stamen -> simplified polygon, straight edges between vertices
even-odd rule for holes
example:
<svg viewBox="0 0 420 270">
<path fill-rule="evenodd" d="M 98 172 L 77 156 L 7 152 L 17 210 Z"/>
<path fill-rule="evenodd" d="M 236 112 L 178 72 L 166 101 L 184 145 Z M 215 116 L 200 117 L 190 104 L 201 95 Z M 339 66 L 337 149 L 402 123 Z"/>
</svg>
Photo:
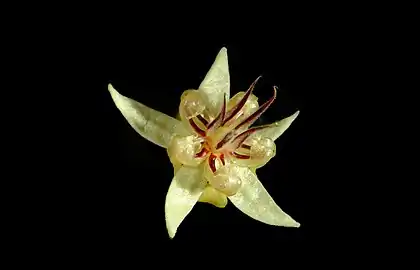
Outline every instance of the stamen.
<svg viewBox="0 0 420 270">
<path fill-rule="evenodd" d="M 207 126 L 208 125 L 208 121 L 201 115 L 197 115 L 198 120 L 202 123 L 203 123 L 204 126 Z"/>
<path fill-rule="evenodd" d="M 219 127 L 223 122 L 225 118 L 226 110 L 226 94 L 224 94 L 223 105 L 221 110 L 217 117 L 206 127 L 210 130 L 211 128 L 215 129 Z"/>
<path fill-rule="evenodd" d="M 219 149 L 228 142 L 231 140 L 234 135 L 234 131 L 232 131 L 227 134 L 226 135 L 216 146 L 216 149 Z"/>
<path fill-rule="evenodd" d="M 201 151 L 195 154 L 195 157 L 199 158 L 203 157 L 208 154 L 209 150 L 207 148 L 203 147 Z"/>
<path fill-rule="evenodd" d="M 217 157 L 216 155 L 212 154 L 211 154 L 208 160 L 209 160 L 209 165 L 213 173 L 217 172 L 216 171 L 216 168 L 215 161 Z"/>
<path fill-rule="evenodd" d="M 191 126 L 195 131 L 198 134 L 203 137 L 205 137 L 206 133 L 207 132 L 203 131 L 200 127 L 199 128 L 192 118 L 188 120 L 190 121 L 189 122 Z"/>
<path fill-rule="evenodd" d="M 225 120 L 223 121 L 222 126 L 230 120 L 243 108 L 245 104 L 252 92 L 255 86 L 258 81 L 262 76 L 259 76 L 251 85 L 247 91 L 246 92 L 243 98 L 239 101 L 237 105 L 235 106 L 229 111 L 227 116 Z"/>
<path fill-rule="evenodd" d="M 235 152 L 232 152 L 232 155 L 237 158 L 242 159 L 250 159 L 250 156 L 249 155 L 245 155 L 239 154 Z"/>
<path fill-rule="evenodd" d="M 242 144 L 241 147 L 245 149 L 249 149 L 248 150 L 252 147 L 251 146 L 246 144 Z"/>
<path fill-rule="evenodd" d="M 270 127 L 272 125 L 262 125 L 264 126 L 260 126 L 252 128 L 241 133 L 234 138 L 232 143 L 234 148 L 235 149 L 241 146 L 242 143 L 251 135 L 256 131 Z M 220 149 L 222 147 L 231 140 L 234 135 L 236 130 L 234 130 L 225 135 L 226 136 L 216 145 L 216 149 Z M 246 149 L 250 149 L 250 146 L 246 145 L 244 148 L 249 147 Z"/>
<path fill-rule="evenodd" d="M 235 127 L 235 130 L 237 130 L 244 126 L 244 125 L 249 126 L 253 124 L 269 107 L 274 101 L 276 97 L 277 93 L 277 88 L 278 87 L 274 86 L 274 92 L 272 97 L 266 102 L 256 111 Z"/>
<path fill-rule="evenodd" d="M 225 165 L 224 154 L 221 154 L 220 157 L 220 159 L 222 163 L 222 165 Z"/>
<path fill-rule="evenodd" d="M 276 97 L 277 93 L 277 87 L 274 87 L 274 93 L 272 98 L 271 98 L 260 107 L 257 111 L 252 114 L 239 124 L 230 132 L 217 144 L 216 149 L 220 149 L 223 145 L 230 141 L 231 138 L 238 132 L 240 128 L 244 126 L 244 125 L 249 126 L 253 124 L 268 108 L 274 101 Z M 256 130 L 251 129 L 247 131 L 251 133 L 242 140 L 239 142 L 241 143 L 250 135 Z M 265 128 L 265 126 L 261 126 L 256 128 L 258 129 Z M 242 133 L 235 138 L 235 140 L 240 136 L 244 134 Z M 239 147 L 239 143 L 237 147 Z"/>
</svg>

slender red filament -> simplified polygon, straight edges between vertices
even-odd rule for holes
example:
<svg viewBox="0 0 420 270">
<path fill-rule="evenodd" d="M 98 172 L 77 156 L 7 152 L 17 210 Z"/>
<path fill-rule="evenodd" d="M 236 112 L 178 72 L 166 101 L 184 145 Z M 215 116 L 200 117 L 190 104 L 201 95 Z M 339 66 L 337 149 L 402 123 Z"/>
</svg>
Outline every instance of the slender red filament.
<svg viewBox="0 0 420 270">
<path fill-rule="evenodd" d="M 261 106 L 259 107 L 257 111 L 256 111 L 235 127 L 235 130 L 237 130 L 243 126 L 245 125 L 249 126 L 253 124 L 269 107 L 274 101 L 276 97 L 277 93 L 277 89 L 278 88 L 274 87 L 274 92 L 272 97 L 266 102 Z"/>
<path fill-rule="evenodd" d="M 242 144 L 241 147 L 245 149 L 249 149 L 248 150 L 252 147 L 251 146 L 246 144 Z"/>
<path fill-rule="evenodd" d="M 266 102 L 256 111 L 240 123 L 231 131 L 227 134 L 225 136 L 216 146 L 216 149 L 219 149 L 228 142 L 235 136 L 236 136 L 234 140 L 237 140 L 240 142 L 237 146 L 238 148 L 242 142 L 254 132 L 259 129 L 264 128 L 265 128 L 265 126 L 252 129 L 248 130 L 249 133 L 244 135 L 243 133 L 237 136 L 236 135 L 241 127 L 245 126 L 243 125 L 249 126 L 253 124 L 269 107 L 274 101 L 276 97 L 277 92 L 277 88 L 275 86 L 274 89 L 274 93 L 272 97 Z M 239 136 L 242 139 L 238 140 L 238 139 Z"/>
<path fill-rule="evenodd" d="M 253 90 L 255 86 L 258 81 L 262 76 L 259 76 L 251 85 L 243 97 L 238 103 L 236 106 L 235 106 L 229 111 L 227 116 L 224 120 L 222 124 L 223 125 L 233 118 L 244 106 L 246 103 L 246 102 L 253 91 Z"/>
<path fill-rule="evenodd" d="M 197 115 L 198 120 L 205 126 L 209 125 L 208 124 L 208 121 L 201 115 Z"/>
<path fill-rule="evenodd" d="M 194 121 L 193 119 L 189 119 L 189 122 L 191 126 L 197 134 L 198 134 L 203 137 L 205 137 L 206 133 L 206 132 L 199 127 L 197 125 Z"/>
<path fill-rule="evenodd" d="M 221 154 L 220 157 L 219 157 L 222 163 L 222 165 L 225 165 L 224 154 Z"/>
<path fill-rule="evenodd" d="M 232 155 L 237 158 L 240 159 L 250 159 L 250 156 L 248 155 L 239 154 L 235 152 L 232 152 Z"/>
<path fill-rule="evenodd" d="M 216 146 L 216 149 L 219 149 L 233 138 L 234 134 L 233 131 L 232 131 L 227 134 L 226 135 Z"/>
</svg>

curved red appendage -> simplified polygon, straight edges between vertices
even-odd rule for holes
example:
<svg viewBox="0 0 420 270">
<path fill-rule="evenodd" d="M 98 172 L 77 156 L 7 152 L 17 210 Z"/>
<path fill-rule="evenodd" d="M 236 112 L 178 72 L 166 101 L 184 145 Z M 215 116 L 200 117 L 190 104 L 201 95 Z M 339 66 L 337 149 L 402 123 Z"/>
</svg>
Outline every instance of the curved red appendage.
<svg viewBox="0 0 420 270">
<path fill-rule="evenodd" d="M 201 115 L 197 115 L 198 120 L 205 126 L 209 125 L 208 124 L 208 121 Z"/>
<path fill-rule="evenodd" d="M 205 137 L 206 136 L 206 132 L 199 127 L 197 125 L 194 121 L 193 119 L 189 119 L 189 122 L 191 126 L 197 134 L 198 134 L 203 137 Z"/>
<path fill-rule="evenodd" d="M 245 149 L 249 149 L 248 150 L 252 147 L 251 146 L 246 144 L 242 144 L 241 147 Z"/>
<path fill-rule="evenodd" d="M 266 102 L 255 112 L 248 117 L 239 124 L 230 132 L 216 145 L 216 149 L 220 149 L 224 145 L 232 139 L 232 137 L 236 136 L 234 140 L 238 141 L 237 147 L 239 147 L 242 142 L 250 135 L 257 130 L 268 127 L 269 126 L 264 126 L 256 127 L 252 129 L 250 129 L 242 133 L 237 136 L 236 135 L 239 129 L 245 125 L 248 126 L 252 125 L 268 108 L 274 101 L 276 97 L 277 93 L 277 87 L 274 87 L 274 93 L 272 98 L 271 98 Z"/>
<path fill-rule="evenodd" d="M 225 164 L 224 154 L 221 154 L 220 157 L 219 157 L 222 163 L 222 165 L 226 165 Z"/>
<path fill-rule="evenodd" d="M 277 87 L 274 87 L 274 92 L 272 97 L 266 102 L 261 106 L 259 107 L 257 111 L 256 111 L 248 117 L 235 127 L 235 130 L 237 130 L 243 126 L 245 125 L 249 126 L 253 124 L 269 107 L 274 101 L 276 99 L 277 93 Z"/>
<path fill-rule="evenodd" d="M 222 126 L 230 120 L 243 108 L 246 103 L 246 102 L 253 91 L 253 90 L 255 86 L 258 81 L 262 76 L 259 76 L 251 85 L 247 91 L 246 92 L 244 96 L 237 105 L 232 108 L 227 114 L 227 116 L 224 120 L 222 124 Z"/>
<path fill-rule="evenodd" d="M 239 159 L 250 159 L 250 156 L 248 155 L 239 154 L 235 152 L 232 152 L 232 156 L 233 156 Z"/>
</svg>

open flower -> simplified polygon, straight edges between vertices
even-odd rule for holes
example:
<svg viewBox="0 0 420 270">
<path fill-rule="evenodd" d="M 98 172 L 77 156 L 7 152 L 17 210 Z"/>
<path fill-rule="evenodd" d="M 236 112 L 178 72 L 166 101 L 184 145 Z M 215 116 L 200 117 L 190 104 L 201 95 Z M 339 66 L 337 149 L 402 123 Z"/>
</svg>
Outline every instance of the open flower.
<svg viewBox="0 0 420 270">
<path fill-rule="evenodd" d="M 299 223 L 294 220 L 277 205 L 258 179 L 255 173 L 256 169 L 266 164 L 276 153 L 275 141 L 290 125 L 298 115 L 299 111 L 284 119 L 269 125 L 250 127 L 266 111 L 276 98 L 276 86 L 272 97 L 260 106 L 253 92 L 258 77 L 246 92 L 239 92 L 230 99 L 230 81 L 226 48 L 222 48 L 209 71 L 197 90 L 187 90 L 182 94 L 179 109 L 179 120 L 157 111 L 118 93 L 110 84 L 108 88 L 117 107 L 130 124 L 141 136 L 158 145 L 167 149 L 170 160 L 174 167 L 174 177 L 171 183 L 166 197 L 165 208 L 166 225 L 170 238 L 174 237 L 178 227 L 197 202 L 206 202 L 222 208 L 226 206 L 228 199 L 241 211 L 251 217 L 266 224 L 290 227 L 300 227 Z"/>
</svg>

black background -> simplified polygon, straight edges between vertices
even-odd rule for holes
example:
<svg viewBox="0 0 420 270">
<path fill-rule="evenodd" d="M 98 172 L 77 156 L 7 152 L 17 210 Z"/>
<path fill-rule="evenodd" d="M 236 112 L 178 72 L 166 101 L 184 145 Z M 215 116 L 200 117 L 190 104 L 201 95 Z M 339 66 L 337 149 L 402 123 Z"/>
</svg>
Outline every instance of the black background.
<svg viewBox="0 0 420 270">
<path fill-rule="evenodd" d="M 382 135 L 395 128 L 379 121 L 393 119 L 369 112 L 381 103 L 395 115 L 401 116 L 401 111 L 393 112 L 393 103 L 383 102 L 384 91 L 378 84 L 394 77 L 383 78 L 383 69 L 389 69 L 388 53 L 396 49 L 385 46 L 395 41 L 388 32 L 401 30 L 391 12 L 381 12 L 376 4 L 372 10 L 365 6 L 304 4 L 293 10 L 282 5 L 272 7 L 259 3 L 233 5 L 214 3 L 171 7 L 163 3 L 156 9 L 137 2 L 137 7 L 119 9 L 114 5 L 45 7 L 44 12 L 30 11 L 33 16 L 8 21 L 7 28 L 13 34 L 3 42 L 14 48 L 3 53 L 13 61 L 4 70 L 19 71 L 16 77 L 3 80 L 13 84 L 12 90 L 21 88 L 25 91 L 4 91 L 19 95 L 16 99 L 4 101 L 3 106 L 13 106 L 5 115 L 22 113 L 14 124 L 23 130 L 11 133 L 19 140 L 16 144 L 6 143 L 6 148 L 11 147 L 14 160 L 25 166 L 11 167 L 13 175 L 23 174 L 21 180 L 11 182 L 18 186 L 7 205 L 11 210 L 16 204 L 22 209 L 13 211 L 20 235 L 28 238 L 18 244 L 31 242 L 35 249 L 45 244 L 63 253 L 67 250 L 87 254 L 97 252 L 122 250 L 144 255 L 141 250 L 165 243 L 193 242 L 189 247 L 208 247 L 212 244 L 220 244 L 225 248 L 219 255 L 224 256 L 231 245 L 243 242 L 246 250 L 267 251 L 290 247 L 289 243 L 314 243 L 319 250 L 331 240 L 342 244 L 351 239 L 361 239 L 357 250 L 376 233 L 386 242 L 389 231 L 380 230 L 383 223 L 394 225 L 394 209 L 379 204 L 378 194 L 393 195 L 380 190 L 385 180 L 378 172 L 384 172 L 390 177 L 390 170 L 369 153 L 375 143 L 384 159 L 390 159 L 387 142 L 381 142 Z M 277 156 L 257 172 L 262 183 L 280 207 L 303 225 L 299 229 L 270 226 L 249 218 L 230 204 L 223 210 L 208 204 L 197 204 L 181 225 L 174 239 L 170 241 L 165 227 L 164 210 L 165 196 L 174 173 L 165 151 L 144 139 L 132 129 L 115 106 L 106 87 L 111 82 L 119 92 L 159 111 L 175 117 L 181 93 L 186 89 L 198 87 L 222 46 L 228 49 L 232 95 L 247 88 L 259 75 L 263 76 L 254 93 L 263 101 L 271 96 L 273 84 L 279 86 L 278 98 L 258 123 L 268 123 L 287 117 L 297 110 L 301 112 L 293 124 L 277 141 Z M 218 254 L 215 250 L 204 249 L 203 256 Z M 366 221 L 375 214 L 380 217 L 380 222 Z M 373 135 L 371 129 L 380 128 L 380 136 Z M 376 202 L 375 207 L 368 207 L 366 202 Z M 390 91 L 395 98 L 398 87 Z M 400 172 L 393 180 L 401 179 Z"/>
</svg>

